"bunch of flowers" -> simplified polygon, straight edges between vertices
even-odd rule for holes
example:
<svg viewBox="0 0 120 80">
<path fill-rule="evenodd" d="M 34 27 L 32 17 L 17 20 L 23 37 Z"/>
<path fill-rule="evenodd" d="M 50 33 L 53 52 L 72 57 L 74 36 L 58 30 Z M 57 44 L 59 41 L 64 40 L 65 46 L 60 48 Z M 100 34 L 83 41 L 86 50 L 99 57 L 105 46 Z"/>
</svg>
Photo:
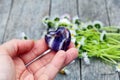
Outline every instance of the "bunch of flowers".
<svg viewBox="0 0 120 80">
<path fill-rule="evenodd" d="M 120 59 L 120 42 L 118 37 L 120 37 L 120 34 L 116 33 L 120 30 L 116 28 L 115 27 L 116 31 L 117 32 L 111 33 L 112 32 L 112 28 L 108 27 L 105 27 L 102 22 L 98 21 L 88 22 L 82 22 L 78 17 L 74 17 L 72 20 L 69 15 L 65 15 L 61 17 L 57 17 L 59 16 L 53 18 L 47 17 L 43 19 L 43 23 L 48 27 L 48 31 L 51 31 L 58 28 L 59 27 L 63 26 L 69 29 L 71 33 L 71 39 L 74 44 L 75 44 L 76 48 L 78 48 L 79 52 L 79 58 L 83 58 L 86 63 L 86 64 L 90 64 L 89 58 L 92 57 L 96 57 L 101 59 L 105 61 L 106 62 L 108 62 L 113 64 L 117 64 Z M 111 32 L 110 30 L 111 28 Z"/>
</svg>

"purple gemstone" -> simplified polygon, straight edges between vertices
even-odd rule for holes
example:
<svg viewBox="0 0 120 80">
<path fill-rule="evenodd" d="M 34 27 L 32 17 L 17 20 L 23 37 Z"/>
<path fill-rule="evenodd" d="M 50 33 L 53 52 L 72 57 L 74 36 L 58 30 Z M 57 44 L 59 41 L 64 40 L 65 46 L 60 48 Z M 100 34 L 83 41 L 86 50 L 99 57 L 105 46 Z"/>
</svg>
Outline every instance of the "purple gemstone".
<svg viewBox="0 0 120 80">
<path fill-rule="evenodd" d="M 52 31 L 48 32 L 45 36 L 45 40 L 49 47 L 50 48 L 55 51 L 62 50 L 67 50 L 68 47 L 70 43 L 71 39 L 71 35 L 69 30 L 64 27 L 59 27 L 56 31 Z"/>
</svg>

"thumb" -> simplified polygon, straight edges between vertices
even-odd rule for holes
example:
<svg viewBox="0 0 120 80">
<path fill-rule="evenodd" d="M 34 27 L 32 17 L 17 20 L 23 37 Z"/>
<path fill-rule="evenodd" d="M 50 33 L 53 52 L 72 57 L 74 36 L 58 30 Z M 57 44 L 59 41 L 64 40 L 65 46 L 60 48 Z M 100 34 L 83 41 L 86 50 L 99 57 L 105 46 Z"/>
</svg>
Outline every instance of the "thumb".
<svg viewBox="0 0 120 80">
<path fill-rule="evenodd" d="M 32 40 L 21 40 L 15 39 L 13 40 L 12 40 L 8 42 L 7 42 L 0 46 L 0 49 L 1 53 L 0 54 L 3 53 L 10 55 L 12 57 L 19 55 L 22 53 L 24 53 L 30 51 L 34 45 L 34 41 Z"/>
</svg>

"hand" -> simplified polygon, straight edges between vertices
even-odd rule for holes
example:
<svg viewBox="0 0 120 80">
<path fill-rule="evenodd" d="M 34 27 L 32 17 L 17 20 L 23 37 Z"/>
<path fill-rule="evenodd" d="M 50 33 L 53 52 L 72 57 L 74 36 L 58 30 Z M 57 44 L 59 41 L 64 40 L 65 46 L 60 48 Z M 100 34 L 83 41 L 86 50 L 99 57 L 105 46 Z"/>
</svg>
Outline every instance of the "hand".
<svg viewBox="0 0 120 80">
<path fill-rule="evenodd" d="M 66 51 L 61 50 L 57 52 L 52 51 L 48 54 L 37 60 L 27 67 L 24 65 L 26 64 L 48 49 L 47 44 L 46 44 L 44 39 L 39 40 L 34 42 L 33 40 L 12 40 L 0 46 L 0 80 L 50 80 L 54 79 L 56 75 L 59 71 L 62 68 L 68 64 L 74 59 L 78 56 L 77 49 L 75 49 L 73 44 L 71 43 L 68 50 Z"/>
</svg>

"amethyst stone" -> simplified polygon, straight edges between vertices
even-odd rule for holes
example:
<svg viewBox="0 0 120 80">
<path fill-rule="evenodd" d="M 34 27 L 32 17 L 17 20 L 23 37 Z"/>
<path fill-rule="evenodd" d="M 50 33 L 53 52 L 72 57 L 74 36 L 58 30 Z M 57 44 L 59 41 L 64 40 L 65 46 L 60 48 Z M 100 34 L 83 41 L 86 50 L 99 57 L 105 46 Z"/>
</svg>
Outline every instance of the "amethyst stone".
<svg viewBox="0 0 120 80">
<path fill-rule="evenodd" d="M 55 31 L 49 31 L 45 36 L 45 40 L 49 47 L 51 49 L 55 51 L 62 50 L 67 50 L 71 40 L 71 35 L 69 30 L 64 27 L 60 27 Z"/>
</svg>

